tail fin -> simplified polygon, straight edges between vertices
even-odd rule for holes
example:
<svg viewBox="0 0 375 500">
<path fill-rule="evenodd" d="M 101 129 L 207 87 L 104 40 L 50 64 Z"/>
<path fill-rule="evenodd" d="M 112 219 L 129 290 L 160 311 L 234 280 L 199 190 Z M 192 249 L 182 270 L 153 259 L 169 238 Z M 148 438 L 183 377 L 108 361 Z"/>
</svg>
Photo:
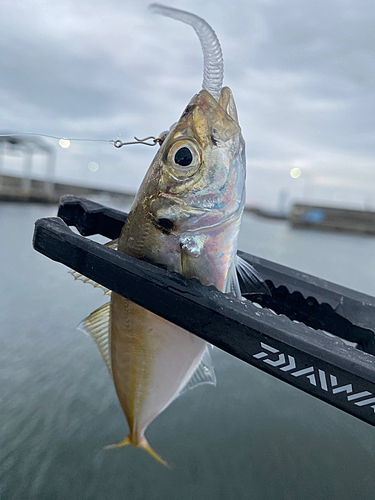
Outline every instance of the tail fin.
<svg viewBox="0 0 375 500">
<path fill-rule="evenodd" d="M 169 466 L 166 461 L 163 460 L 151 447 L 145 437 L 143 437 L 142 441 L 136 446 L 140 448 L 141 448 L 151 455 L 156 461 L 168 468 L 169 468 Z"/>
<path fill-rule="evenodd" d="M 152 457 L 158 462 L 168 468 L 169 468 L 167 462 L 162 459 L 151 447 L 145 437 L 142 437 L 138 444 L 134 446 L 145 450 Z M 129 445 L 129 444 L 133 444 L 131 438 L 130 433 L 126 438 L 119 442 L 119 443 L 111 445 L 105 447 L 105 449 L 113 449 L 118 448 Z"/>
<path fill-rule="evenodd" d="M 126 438 L 119 442 L 119 443 L 106 446 L 105 449 L 113 449 L 129 445 L 130 443 L 131 445 L 131 440 L 130 433 Z"/>
</svg>

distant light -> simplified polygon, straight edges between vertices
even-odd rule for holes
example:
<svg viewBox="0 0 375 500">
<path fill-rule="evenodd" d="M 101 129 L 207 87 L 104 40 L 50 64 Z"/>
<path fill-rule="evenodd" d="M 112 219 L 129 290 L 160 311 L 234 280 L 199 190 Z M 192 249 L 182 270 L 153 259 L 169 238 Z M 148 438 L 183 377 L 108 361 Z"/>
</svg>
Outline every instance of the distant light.
<svg viewBox="0 0 375 500">
<path fill-rule="evenodd" d="M 92 161 L 88 163 L 88 169 L 93 172 L 95 172 L 99 169 L 99 165 L 96 162 Z"/>
<path fill-rule="evenodd" d="M 59 140 L 59 144 L 62 148 L 66 149 L 69 148 L 70 144 L 70 141 L 67 139 L 61 139 Z"/>
<path fill-rule="evenodd" d="M 300 177 L 302 173 L 301 169 L 297 167 L 290 169 L 290 176 L 294 179 L 296 179 Z"/>
</svg>

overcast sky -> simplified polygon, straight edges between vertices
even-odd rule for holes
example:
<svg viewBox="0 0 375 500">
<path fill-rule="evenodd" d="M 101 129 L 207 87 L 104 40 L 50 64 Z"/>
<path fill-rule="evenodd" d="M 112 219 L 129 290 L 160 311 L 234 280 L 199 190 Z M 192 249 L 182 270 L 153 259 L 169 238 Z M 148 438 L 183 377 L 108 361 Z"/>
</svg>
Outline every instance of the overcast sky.
<svg viewBox="0 0 375 500">
<path fill-rule="evenodd" d="M 247 147 L 248 173 L 248 200 L 270 206 L 276 206 L 280 190 L 285 189 L 290 197 L 306 195 L 310 200 L 375 206 L 375 0 L 244 0 L 208 2 L 177 0 L 167 4 L 193 12 L 207 20 L 216 31 L 223 49 L 225 68 L 225 84 L 233 90 Z M 147 9 L 148 1 L 112 0 L 101 1 L 95 0 L 54 1 L 2 0 L 0 8 L 0 131 L 37 132 L 65 137 L 131 140 L 133 136 L 157 135 L 177 120 L 192 96 L 202 88 L 202 56 L 197 36 L 190 26 L 150 13 Z M 73 143 L 65 151 L 52 140 L 57 149 L 57 177 L 85 184 L 104 184 L 128 191 L 136 191 L 155 153 L 155 149 L 144 146 L 131 146 L 118 150 L 106 143 Z M 293 167 L 301 168 L 302 176 L 294 181 L 288 174 Z M 17 156 L 7 157 L 5 168 L 17 168 Z M 88 169 L 89 161 L 100 165 L 95 173 Z"/>
</svg>

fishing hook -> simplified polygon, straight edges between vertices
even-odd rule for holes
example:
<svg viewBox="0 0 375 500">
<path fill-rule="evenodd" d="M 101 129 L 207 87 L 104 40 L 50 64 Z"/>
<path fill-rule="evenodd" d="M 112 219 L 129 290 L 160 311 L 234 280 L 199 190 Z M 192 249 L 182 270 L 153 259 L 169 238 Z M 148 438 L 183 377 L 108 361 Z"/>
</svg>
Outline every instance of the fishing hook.
<svg viewBox="0 0 375 500">
<path fill-rule="evenodd" d="M 120 148 L 125 145 L 139 144 L 143 144 L 149 146 L 155 146 L 156 144 L 161 142 L 161 138 L 159 137 L 149 136 L 141 140 L 140 138 L 134 137 L 135 141 L 129 142 L 122 142 L 121 140 L 111 141 L 116 148 Z M 152 143 L 146 141 L 148 141 L 149 140 L 152 139 Z"/>
</svg>

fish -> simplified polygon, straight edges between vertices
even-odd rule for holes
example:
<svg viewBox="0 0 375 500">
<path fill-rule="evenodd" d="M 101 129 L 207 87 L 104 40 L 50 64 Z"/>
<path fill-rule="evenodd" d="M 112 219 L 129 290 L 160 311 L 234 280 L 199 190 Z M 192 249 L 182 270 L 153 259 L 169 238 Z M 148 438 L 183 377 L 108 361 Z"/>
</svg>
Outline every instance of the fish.
<svg viewBox="0 0 375 500">
<path fill-rule="evenodd" d="M 222 292 L 242 298 L 239 279 L 248 292 L 263 293 L 266 286 L 254 268 L 237 256 L 237 242 L 245 200 L 245 183 L 246 171 L 245 148 L 232 91 L 223 85 L 223 63 L 220 45 L 212 28 L 202 19 L 191 13 L 153 3 L 152 10 L 192 25 L 198 34 L 203 48 L 205 65 L 205 78 L 201 89 L 190 101 L 175 124 L 166 132 L 160 135 L 160 146 L 142 182 L 118 239 L 108 246 L 131 257 L 145 259 L 153 264 L 161 265 L 188 278 L 198 279 L 202 285 L 215 287 Z M 150 423 L 180 395 L 193 387 L 204 384 L 217 384 L 208 346 L 204 340 L 112 292 L 110 300 L 87 317 L 80 328 L 90 335 L 97 345 L 112 378 L 118 399 L 129 426 L 129 434 L 111 449 L 131 444 L 146 451 L 156 460 L 166 466 L 166 462 L 151 448 L 144 434 Z"/>
</svg>

